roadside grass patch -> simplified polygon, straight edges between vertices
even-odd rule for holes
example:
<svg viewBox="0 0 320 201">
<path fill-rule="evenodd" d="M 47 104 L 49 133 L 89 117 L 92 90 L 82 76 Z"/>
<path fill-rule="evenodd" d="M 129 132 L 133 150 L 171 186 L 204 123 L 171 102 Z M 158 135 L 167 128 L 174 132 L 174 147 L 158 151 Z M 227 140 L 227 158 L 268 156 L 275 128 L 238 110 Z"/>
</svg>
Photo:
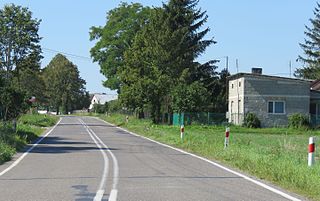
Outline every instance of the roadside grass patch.
<svg viewBox="0 0 320 201">
<path fill-rule="evenodd" d="M 57 123 L 58 117 L 56 116 L 49 115 L 43 114 L 24 114 L 26 115 L 22 115 L 18 120 L 18 123 L 30 125 L 41 127 L 49 127 L 55 125 L 56 121 Z"/>
<path fill-rule="evenodd" d="M 319 158 L 320 154 L 316 150 L 316 165 L 311 168 L 307 166 L 308 144 L 308 139 L 311 135 L 320 138 L 320 131 L 308 129 L 278 128 L 263 128 L 259 129 L 230 126 L 230 143 L 228 148 L 224 149 L 225 126 L 185 126 L 185 138 L 183 143 L 180 138 L 180 126 L 156 125 L 152 124 L 150 120 L 140 120 L 130 116 L 127 124 L 125 120 L 125 115 L 115 114 L 111 116 L 99 115 L 99 117 L 113 124 L 118 125 L 136 133 L 178 148 L 191 152 L 209 159 L 216 160 L 234 168 L 253 175 L 261 179 L 267 180 L 284 188 L 312 199 L 320 201 L 320 162 Z"/>
<path fill-rule="evenodd" d="M 40 136 L 45 129 L 43 127 L 53 126 L 57 121 L 58 117 L 54 116 L 42 115 L 38 115 L 34 114 L 34 115 L 27 114 L 20 117 L 17 122 L 17 128 L 15 132 L 11 123 L 0 123 L 0 165 L 7 161 L 11 160 L 13 155 L 18 151 L 22 150 L 28 143 L 30 143 Z"/>
</svg>

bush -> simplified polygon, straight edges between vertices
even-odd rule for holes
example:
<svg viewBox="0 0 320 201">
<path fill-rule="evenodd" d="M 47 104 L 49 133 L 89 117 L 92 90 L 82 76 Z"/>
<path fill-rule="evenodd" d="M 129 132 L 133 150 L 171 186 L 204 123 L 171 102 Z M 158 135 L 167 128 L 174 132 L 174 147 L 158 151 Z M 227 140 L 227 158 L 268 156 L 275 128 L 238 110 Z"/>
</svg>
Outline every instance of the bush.
<svg viewBox="0 0 320 201">
<path fill-rule="evenodd" d="M 261 127 L 261 123 L 257 116 L 255 115 L 257 114 L 251 113 L 247 113 L 245 117 L 243 126 L 250 128 L 259 128 Z"/>
<path fill-rule="evenodd" d="M 108 112 L 113 113 L 119 112 L 123 109 L 122 108 L 120 101 L 117 99 L 115 100 L 111 100 L 113 101 L 108 102 L 109 106 L 108 108 Z"/>
<path fill-rule="evenodd" d="M 106 113 L 108 110 L 108 104 L 107 102 L 104 104 L 94 104 L 93 109 L 91 111 L 95 113 L 102 114 Z"/>
<path fill-rule="evenodd" d="M 0 165 L 9 160 L 11 160 L 11 159 L 15 152 L 15 149 L 7 144 L 3 142 L 0 139 Z"/>
<path fill-rule="evenodd" d="M 288 126 L 291 128 L 308 128 L 310 127 L 310 123 L 308 117 L 304 115 L 299 113 L 297 113 L 290 115 L 288 118 Z"/>
</svg>

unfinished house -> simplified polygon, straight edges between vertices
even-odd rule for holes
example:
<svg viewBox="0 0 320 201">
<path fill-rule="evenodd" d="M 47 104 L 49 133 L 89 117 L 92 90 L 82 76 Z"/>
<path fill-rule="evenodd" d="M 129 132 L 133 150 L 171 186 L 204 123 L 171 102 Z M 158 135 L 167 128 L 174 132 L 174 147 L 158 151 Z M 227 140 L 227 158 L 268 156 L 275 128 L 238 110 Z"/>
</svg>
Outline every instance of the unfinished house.
<svg viewBox="0 0 320 201">
<path fill-rule="evenodd" d="M 260 121 L 262 127 L 274 127 L 287 126 L 288 122 L 288 116 L 295 113 L 300 113 L 308 116 L 311 113 L 320 114 L 320 92 L 310 90 L 310 86 L 312 86 L 312 82 L 308 80 L 290 78 L 274 76 L 262 75 L 262 68 L 253 68 L 251 73 L 240 73 L 233 75 L 228 78 L 229 82 L 228 89 L 228 110 L 227 117 L 229 122 L 238 125 L 242 125 L 246 114 L 248 113 L 252 113 L 256 114 Z M 320 88 L 320 81 L 316 86 Z"/>
</svg>

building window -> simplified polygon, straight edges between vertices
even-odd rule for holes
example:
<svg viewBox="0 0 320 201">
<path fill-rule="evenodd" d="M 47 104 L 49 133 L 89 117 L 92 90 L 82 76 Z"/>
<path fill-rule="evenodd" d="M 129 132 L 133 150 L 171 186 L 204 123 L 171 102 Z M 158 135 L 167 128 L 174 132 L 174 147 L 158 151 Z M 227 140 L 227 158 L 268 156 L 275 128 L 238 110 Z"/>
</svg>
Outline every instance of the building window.
<svg viewBox="0 0 320 201">
<path fill-rule="evenodd" d="M 234 87 L 233 83 L 231 86 L 232 90 Z"/>
<path fill-rule="evenodd" d="M 239 87 L 241 87 L 241 82 L 239 82 Z"/>
<path fill-rule="evenodd" d="M 268 103 L 268 113 L 275 114 L 285 114 L 285 102 L 283 101 L 271 101 L 269 102 Z"/>
</svg>

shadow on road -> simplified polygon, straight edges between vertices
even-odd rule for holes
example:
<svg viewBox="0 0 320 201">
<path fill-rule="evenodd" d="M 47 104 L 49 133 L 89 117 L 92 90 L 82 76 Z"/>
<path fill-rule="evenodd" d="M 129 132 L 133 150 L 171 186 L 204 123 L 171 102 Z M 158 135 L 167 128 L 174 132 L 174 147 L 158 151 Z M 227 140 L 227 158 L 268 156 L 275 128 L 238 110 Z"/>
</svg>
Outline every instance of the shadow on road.
<svg viewBox="0 0 320 201">
<path fill-rule="evenodd" d="M 48 136 L 35 148 L 29 153 L 41 153 L 56 154 L 71 153 L 75 152 L 92 151 L 100 151 L 100 150 L 96 145 L 96 144 L 92 142 L 78 141 L 72 141 L 72 139 L 65 138 L 59 137 L 54 137 Z M 106 149 L 107 148 L 101 148 L 104 150 L 109 150 L 113 151 L 118 149 L 114 148 L 110 148 Z"/>
</svg>

